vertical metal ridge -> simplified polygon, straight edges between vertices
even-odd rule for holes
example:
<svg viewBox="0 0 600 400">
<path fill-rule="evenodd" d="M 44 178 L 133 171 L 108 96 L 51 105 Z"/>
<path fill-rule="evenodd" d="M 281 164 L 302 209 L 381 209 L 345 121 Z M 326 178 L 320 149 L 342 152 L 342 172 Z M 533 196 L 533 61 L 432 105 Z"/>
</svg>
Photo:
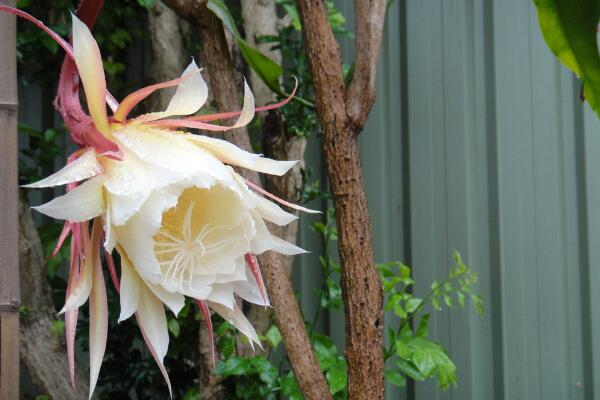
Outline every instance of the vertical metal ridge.
<svg viewBox="0 0 600 400">
<path fill-rule="evenodd" d="M 581 283 L 580 292 L 580 304 L 582 316 L 582 326 L 581 331 L 584 381 L 583 386 L 585 399 L 593 399 L 595 393 L 593 374 L 593 354 L 590 349 L 592 349 L 592 331 L 590 323 L 592 319 L 591 305 L 589 235 L 588 216 L 588 196 L 586 158 L 585 149 L 586 145 L 584 124 L 583 105 L 578 101 L 580 82 L 573 76 L 574 85 L 572 95 L 574 99 L 573 104 L 574 119 L 576 174 L 578 231 L 578 236 L 580 263 L 579 271 Z"/>
<path fill-rule="evenodd" d="M 484 20 L 484 52 L 485 66 L 487 129 L 488 135 L 487 147 L 488 165 L 488 198 L 489 220 L 490 281 L 497 283 L 491 286 L 491 310 L 493 345 L 494 351 L 492 355 L 494 376 L 494 390 L 493 399 L 498 400 L 504 400 L 504 354 L 503 343 L 502 292 L 500 238 L 500 216 L 499 193 L 497 127 L 496 103 L 495 65 L 494 2 L 484 2 L 483 8 Z"/>
</svg>

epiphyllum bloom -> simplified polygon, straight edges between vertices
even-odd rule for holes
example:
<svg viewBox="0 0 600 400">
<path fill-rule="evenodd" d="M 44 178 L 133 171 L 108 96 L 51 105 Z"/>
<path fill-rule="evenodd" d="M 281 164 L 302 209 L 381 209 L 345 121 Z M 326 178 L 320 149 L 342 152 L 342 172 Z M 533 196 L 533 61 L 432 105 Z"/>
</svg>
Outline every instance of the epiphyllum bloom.
<svg viewBox="0 0 600 400">
<path fill-rule="evenodd" d="M 270 160 L 244 151 L 225 141 L 175 130 L 180 127 L 219 131 L 243 126 L 252 120 L 255 110 L 253 96 L 246 84 L 243 109 L 239 112 L 173 119 L 196 113 L 207 100 L 207 87 L 196 64 L 192 62 L 178 79 L 142 89 L 128 96 L 118 105 L 107 92 L 99 49 L 87 26 L 73 15 L 73 48 L 63 41 L 59 43 L 72 55 L 82 82 L 92 123 L 83 134 L 84 146 L 69 158 L 69 163 L 60 171 L 28 187 L 37 188 L 67 185 L 68 193 L 34 209 L 49 216 L 66 221 L 58 246 L 72 233 L 71 266 L 65 306 L 70 371 L 72 376 L 74 367 L 73 344 L 78 308 L 89 300 L 90 318 L 90 397 L 95 387 L 105 349 L 108 325 L 107 303 L 100 253 L 103 246 L 111 277 L 120 295 L 120 321 L 135 315 L 147 345 L 168 382 L 163 363 L 169 340 L 164 304 L 177 316 L 184 305 L 184 295 L 196 299 L 210 326 L 209 307 L 221 315 L 255 343 L 260 344 L 255 331 L 236 304 L 236 296 L 253 303 L 267 306 L 269 303 L 255 255 L 270 250 L 289 255 L 304 252 L 300 248 L 270 234 L 264 220 L 283 226 L 297 218 L 255 192 L 266 194 L 239 176 L 230 165 L 276 175 L 285 174 L 296 162 Z M 136 104 L 156 90 L 171 86 L 178 86 L 166 110 L 129 119 L 129 114 Z M 209 124 L 208 121 L 239 115 L 237 122 L 231 127 Z M 121 262 L 120 283 L 111 256 L 114 249 L 118 252 Z M 114 114 L 109 118 L 106 107 L 107 98 Z M 273 108 L 288 101 L 261 109 Z"/>
</svg>

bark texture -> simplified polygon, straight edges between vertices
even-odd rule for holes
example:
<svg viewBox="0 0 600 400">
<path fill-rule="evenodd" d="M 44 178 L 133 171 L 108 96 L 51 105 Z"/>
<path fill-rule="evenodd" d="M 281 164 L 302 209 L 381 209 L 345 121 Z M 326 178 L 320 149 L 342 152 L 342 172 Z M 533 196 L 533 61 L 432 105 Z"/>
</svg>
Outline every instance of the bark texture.
<svg viewBox="0 0 600 400">
<path fill-rule="evenodd" d="M 304 322 L 287 273 L 284 257 L 272 252 L 265 252 L 259 259 L 274 310 L 278 326 L 282 334 L 283 342 L 301 389 L 307 399 L 331 400 L 330 392 L 313 351 L 304 326 Z M 239 109 L 240 91 L 235 79 L 234 69 L 221 22 L 206 7 L 205 0 L 167 0 L 167 4 L 193 24 L 198 26 L 203 48 L 204 57 L 217 107 L 221 111 Z M 250 139 L 245 129 L 226 132 L 225 138 L 245 150 L 251 150 Z M 245 178 L 260 185 L 257 172 L 246 170 L 241 171 Z M 271 224 L 269 228 L 275 234 L 280 234 Z"/>
<path fill-rule="evenodd" d="M 52 324 L 58 317 L 52 301 L 51 287 L 47 281 L 46 263 L 43 254 L 41 243 L 24 193 L 22 193 L 19 208 L 19 257 L 22 300 L 23 311 L 21 317 L 21 359 L 29 375 L 37 390 L 53 399 L 73 399 L 86 397 L 89 391 L 88 383 L 84 368 L 76 368 L 76 391 L 71 387 L 68 372 L 67 356 L 63 333 L 57 334 L 52 332 Z"/>
<path fill-rule="evenodd" d="M 382 290 L 379 276 L 374 259 L 370 216 L 368 210 L 358 149 L 357 137 L 364 125 L 375 98 L 374 84 L 376 64 L 385 13 L 385 0 L 355 0 L 356 24 L 356 50 L 355 71 L 347 91 L 344 85 L 339 46 L 330 27 L 324 2 L 320 0 L 297 0 L 309 64 L 314 78 L 317 111 L 323 131 L 323 143 L 339 238 L 338 244 L 342 270 L 341 279 L 345 314 L 346 346 L 345 353 L 348 364 L 348 391 L 350 399 L 383 399 L 384 391 L 383 329 Z"/>
<path fill-rule="evenodd" d="M 19 396 L 19 291 L 18 253 L 18 224 L 17 220 L 18 208 L 17 179 L 17 107 L 16 34 L 15 16 L 0 12 L 0 90 L 0 205 L 0 311 L 0 398 L 4 400 L 17 400 Z M 15 6 L 15 0 L 0 0 L 1 5 Z"/>
</svg>

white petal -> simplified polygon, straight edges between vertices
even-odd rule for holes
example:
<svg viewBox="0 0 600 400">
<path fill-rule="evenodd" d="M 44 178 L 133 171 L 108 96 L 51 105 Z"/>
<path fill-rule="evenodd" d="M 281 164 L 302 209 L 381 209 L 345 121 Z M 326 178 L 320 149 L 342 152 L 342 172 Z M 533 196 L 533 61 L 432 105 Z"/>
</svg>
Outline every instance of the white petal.
<svg viewBox="0 0 600 400">
<path fill-rule="evenodd" d="M 102 60 L 97 43 L 86 25 L 72 14 L 73 30 L 72 38 L 74 58 L 85 92 L 88 109 L 96 127 L 100 132 L 104 133 L 108 132 L 109 127 L 106 109 L 106 86 Z"/>
<path fill-rule="evenodd" d="M 280 176 L 284 174 L 295 165 L 298 161 L 278 161 L 263 157 L 260 155 L 248 152 L 241 149 L 228 141 L 223 140 L 200 135 L 188 135 L 184 136 L 215 155 L 218 159 L 227 164 L 238 166 L 264 173 Z"/>
<path fill-rule="evenodd" d="M 234 305 L 233 310 L 226 307 L 220 304 L 211 302 L 208 302 L 209 307 L 222 316 L 226 321 L 230 323 L 241 332 L 245 335 L 253 342 L 257 344 L 262 348 L 262 346 L 254 329 L 250 323 L 243 314 L 235 302 Z"/>
<path fill-rule="evenodd" d="M 106 206 L 106 212 L 104 216 L 104 233 L 105 237 L 104 246 L 106 251 L 110 253 L 115 248 L 116 242 L 116 235 L 112 226 L 111 215 L 111 210 L 110 201 Z"/>
<path fill-rule="evenodd" d="M 178 293 L 174 293 L 166 290 L 162 285 L 158 284 L 153 284 L 146 281 L 142 278 L 146 284 L 146 285 L 157 298 L 161 301 L 177 316 L 185 304 L 185 300 L 184 296 Z"/>
<path fill-rule="evenodd" d="M 119 297 L 121 310 L 118 322 L 120 322 L 127 319 L 137 311 L 140 298 L 141 287 L 144 283 L 142 282 L 126 254 L 120 253 L 121 259 L 121 270 L 120 293 Z"/>
<path fill-rule="evenodd" d="M 93 218 L 99 215 L 104 211 L 103 188 L 104 177 L 100 175 L 89 180 L 63 195 L 43 205 L 32 208 L 44 214 L 54 218 L 68 220 L 74 222 L 82 222 Z"/>
<path fill-rule="evenodd" d="M 250 123 L 254 116 L 255 112 L 255 103 L 253 95 L 245 79 L 244 81 L 244 102 L 241 114 L 233 127 L 235 128 L 242 127 Z"/>
<path fill-rule="evenodd" d="M 256 254 L 260 254 L 265 251 L 271 250 L 286 255 L 292 255 L 306 253 L 306 251 L 290 243 L 272 235 L 268 230 L 261 217 L 254 212 L 253 213 L 256 233 L 252 240 L 252 253 Z"/>
<path fill-rule="evenodd" d="M 55 173 L 37 182 L 27 185 L 23 185 L 23 187 L 30 188 L 40 188 L 57 186 L 76 182 L 96 176 L 102 172 L 102 167 L 97 160 L 95 151 L 91 148 L 78 158 Z"/>
<path fill-rule="evenodd" d="M 164 116 L 183 115 L 188 115 L 196 113 L 205 103 L 208 97 L 208 88 L 206 83 L 199 72 L 201 72 L 193 59 L 181 75 L 194 74 L 190 78 L 185 80 L 179 84 L 173 97 L 164 113 Z"/>
<path fill-rule="evenodd" d="M 235 302 L 233 294 L 233 288 L 230 283 L 223 284 L 212 284 L 212 290 L 206 299 L 214 303 L 218 303 L 232 310 L 233 310 Z"/>
<path fill-rule="evenodd" d="M 156 232 L 149 231 L 149 226 L 138 214 L 129 220 L 127 224 L 113 227 L 117 236 L 117 240 L 139 273 L 148 280 L 153 283 L 159 283 L 161 275 L 160 267 L 154 253 L 154 241 L 151 236 Z"/>
<path fill-rule="evenodd" d="M 168 350 L 169 338 L 166 315 L 163 305 L 147 288 L 142 289 L 140 295 L 140 299 L 136 316 L 139 325 L 145 340 L 149 348 L 169 386 L 170 391 L 170 384 L 163 362 L 165 356 Z"/>
<path fill-rule="evenodd" d="M 139 129 L 125 129 L 114 134 L 122 144 L 144 161 L 189 178 L 199 175 L 225 182 L 231 181 L 231 174 L 220 161 L 209 153 L 196 146 L 191 146 L 185 136 L 172 132 L 146 128 Z"/>
<path fill-rule="evenodd" d="M 286 212 L 274 203 L 264 198 L 255 195 L 258 199 L 257 204 L 255 210 L 265 219 L 280 226 L 286 225 L 298 218 L 296 215 Z"/>
<path fill-rule="evenodd" d="M 270 306 L 268 297 L 267 298 L 266 305 L 259 288 L 256 283 L 255 279 L 251 272 L 246 268 L 245 275 L 246 273 L 246 280 L 233 282 L 232 284 L 235 294 L 247 301 L 255 304 L 265 306 Z M 265 295 L 268 296 L 267 293 L 265 291 Z"/>
<path fill-rule="evenodd" d="M 91 398 L 97 382 L 106 347 L 108 327 L 108 310 L 106 292 L 102 269 L 99 257 L 94 264 L 94 280 L 89 301 L 89 340 L 90 362 L 90 387 L 89 398 Z"/>
</svg>

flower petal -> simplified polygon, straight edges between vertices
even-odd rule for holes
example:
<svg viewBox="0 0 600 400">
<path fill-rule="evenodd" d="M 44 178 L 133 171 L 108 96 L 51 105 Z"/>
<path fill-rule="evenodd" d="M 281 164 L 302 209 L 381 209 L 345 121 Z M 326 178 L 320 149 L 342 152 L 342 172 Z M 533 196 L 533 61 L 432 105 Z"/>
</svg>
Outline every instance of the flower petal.
<svg viewBox="0 0 600 400">
<path fill-rule="evenodd" d="M 121 276 L 120 289 L 121 287 L 120 296 L 120 315 L 118 321 L 119 323 L 127 319 L 137 311 L 140 298 L 140 289 L 143 284 L 127 255 L 120 251 L 121 261 Z"/>
<path fill-rule="evenodd" d="M 85 91 L 88 109 L 96 127 L 101 133 L 107 133 L 109 129 L 106 107 L 106 86 L 102 60 L 98 45 L 87 26 L 74 15 L 72 15 L 73 27 L 73 35 L 72 35 L 74 59 Z"/>
<path fill-rule="evenodd" d="M 100 175 L 89 180 L 60 197 L 56 198 L 45 204 L 32 208 L 44 214 L 56 219 L 68 220 L 72 222 L 82 222 L 93 218 L 101 214 L 104 210 L 103 189 L 104 177 Z"/>
<path fill-rule="evenodd" d="M 148 125 L 156 127 L 171 129 L 179 127 L 183 127 L 213 131 L 225 131 L 245 126 L 251 121 L 255 113 L 255 105 L 254 98 L 249 87 L 245 81 L 244 103 L 238 119 L 234 125 L 230 126 L 225 126 L 205 123 L 192 118 L 176 119 L 170 119 L 148 122 Z M 143 116 L 139 119 L 143 121 Z"/>
<path fill-rule="evenodd" d="M 286 255 L 292 255 L 306 253 L 306 251 L 298 247 L 293 244 L 272 235 L 269 231 L 261 217 L 256 214 L 256 212 L 252 211 L 255 224 L 256 233 L 251 242 L 252 248 L 252 253 L 256 254 L 260 254 L 266 251 L 271 250 Z"/>
<path fill-rule="evenodd" d="M 254 154 L 243 150 L 231 143 L 227 141 L 206 136 L 188 134 L 185 137 L 207 150 L 224 163 L 241 167 L 273 175 L 281 176 L 291 169 L 298 161 L 279 161 L 265 158 L 258 154 Z"/>
<path fill-rule="evenodd" d="M 136 318 L 142 334 L 150 352 L 157 363 L 166 381 L 171 395 L 171 386 L 169 378 L 163 363 L 163 361 L 168 349 L 169 337 L 165 312 L 163 305 L 148 289 L 142 287 Z"/>
<path fill-rule="evenodd" d="M 212 284 L 212 290 L 208 295 L 207 299 L 213 303 L 217 303 L 222 305 L 232 310 L 234 309 L 235 300 L 233 294 L 233 288 L 230 283 L 225 283 L 221 284 Z"/>
<path fill-rule="evenodd" d="M 90 387 L 89 398 L 91 398 L 96 385 L 106 346 L 108 326 L 108 312 L 106 290 L 100 259 L 98 252 L 101 245 L 101 224 L 97 219 L 94 223 L 92 239 L 92 246 L 94 246 L 93 271 L 93 282 L 89 300 L 89 340 L 90 362 Z"/>
<path fill-rule="evenodd" d="M 246 318 L 235 302 L 232 310 L 220 304 L 211 302 L 209 300 L 208 305 L 211 308 L 220 315 L 228 322 L 232 324 L 232 325 L 251 340 L 251 346 L 253 341 L 255 343 L 262 348 L 260 341 L 252 325 Z"/>
<path fill-rule="evenodd" d="M 227 168 L 216 158 L 208 152 L 196 146 L 190 146 L 188 140 L 182 135 L 158 129 L 139 128 L 124 129 L 114 134 L 123 145 L 130 150 L 138 157 L 146 162 L 188 178 L 197 178 L 201 176 L 206 182 L 205 187 L 212 185 L 215 179 L 226 182 L 231 180 L 231 175 Z"/>
<path fill-rule="evenodd" d="M 185 80 L 180 83 L 166 110 L 164 112 L 165 116 L 180 115 L 190 115 L 196 113 L 205 104 L 208 97 L 208 87 L 201 74 L 199 68 L 193 59 L 182 74 L 182 77 L 192 74 L 190 78 Z"/>
<path fill-rule="evenodd" d="M 206 84 L 200 75 L 200 71 L 193 61 L 190 65 L 179 78 L 145 87 L 127 96 L 121 103 L 114 116 L 115 120 L 120 121 L 124 121 L 127 117 L 130 111 L 141 101 L 157 90 L 174 86 L 179 85 L 175 95 L 165 112 L 146 114 L 136 119 L 139 121 L 148 121 L 172 115 L 186 115 L 194 113 L 205 103 L 208 93 Z M 181 111 L 186 111 L 194 107 L 201 100 L 201 104 L 192 112 L 178 114 L 177 106 L 181 106 Z M 169 115 L 169 111 L 176 111 Z M 179 92 L 180 96 L 176 99 Z M 194 93 L 195 97 L 190 96 Z M 181 95 L 185 93 L 186 97 Z"/>
<path fill-rule="evenodd" d="M 255 209 L 258 214 L 265 219 L 277 225 L 282 226 L 286 225 L 299 218 L 295 215 L 287 212 L 283 210 L 278 206 L 272 202 L 260 196 L 255 196 L 258 200 Z"/>
<path fill-rule="evenodd" d="M 76 182 L 93 177 L 102 172 L 102 167 L 97 160 L 95 151 L 92 148 L 57 172 L 37 182 L 22 186 L 28 188 L 40 188 L 57 186 Z"/>
</svg>

